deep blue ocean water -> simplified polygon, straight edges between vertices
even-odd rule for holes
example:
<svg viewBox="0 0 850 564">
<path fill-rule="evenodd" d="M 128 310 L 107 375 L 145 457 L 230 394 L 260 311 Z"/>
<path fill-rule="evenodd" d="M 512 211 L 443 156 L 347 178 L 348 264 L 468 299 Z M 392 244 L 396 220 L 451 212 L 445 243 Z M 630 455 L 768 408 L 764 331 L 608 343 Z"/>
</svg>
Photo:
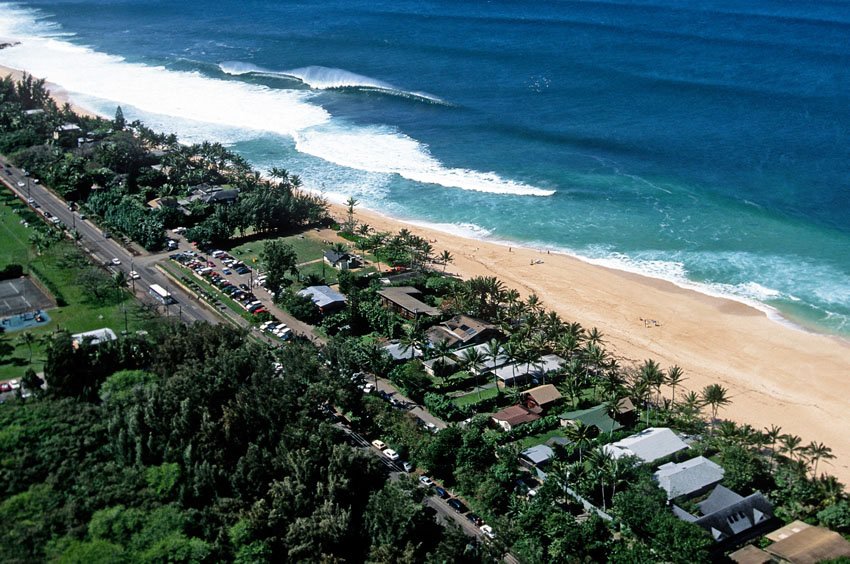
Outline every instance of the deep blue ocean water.
<svg viewBox="0 0 850 564">
<path fill-rule="evenodd" d="M 205 139 L 224 141 L 263 170 L 278 165 L 300 174 L 307 186 L 340 200 L 353 195 L 369 208 L 465 234 L 566 251 L 587 259 L 771 307 L 796 324 L 847 336 L 850 329 L 850 1 L 727 0 L 486 2 L 341 0 L 291 2 L 249 1 L 36 0 L 0 6 L 0 38 L 17 38 L 21 45 L 0 51 L 0 64 L 28 69 L 67 88 L 82 104 L 110 115 L 119 103 L 126 114 L 191 141 Z"/>
</svg>

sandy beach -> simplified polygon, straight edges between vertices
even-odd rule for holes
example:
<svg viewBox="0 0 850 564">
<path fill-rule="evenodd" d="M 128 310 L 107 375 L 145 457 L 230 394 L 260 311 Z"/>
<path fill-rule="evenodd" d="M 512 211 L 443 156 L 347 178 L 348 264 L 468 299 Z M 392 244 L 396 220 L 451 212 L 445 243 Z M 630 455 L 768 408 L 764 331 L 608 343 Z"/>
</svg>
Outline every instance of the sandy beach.
<svg viewBox="0 0 850 564">
<path fill-rule="evenodd" d="M 61 106 L 66 103 L 70 104 L 74 111 L 79 114 L 93 117 L 97 115 L 89 111 L 74 103 L 67 91 L 57 84 L 47 81 L 46 85 L 51 94 L 51 97 Z M 24 71 L 7 67 L 0 65 L 0 77 L 11 76 L 15 81 L 19 81 L 24 73 Z"/>
<path fill-rule="evenodd" d="M 850 426 L 850 412 L 846 398 L 850 396 L 850 342 L 828 336 L 805 332 L 769 319 L 764 313 L 739 302 L 708 296 L 667 282 L 592 265 L 566 255 L 469 239 L 398 221 L 367 210 L 356 209 L 356 219 L 382 231 L 397 231 L 403 227 L 433 242 L 436 253 L 447 250 L 455 257 L 447 269 L 464 277 L 495 276 L 524 295 L 535 292 L 549 309 L 555 310 L 567 321 L 577 321 L 587 328 L 596 326 L 604 335 L 608 348 L 626 364 L 653 358 L 665 368 L 677 363 L 686 371 L 685 389 L 698 391 L 707 384 L 719 383 L 728 388 L 733 403 L 720 411 L 720 415 L 761 429 L 772 424 L 781 426 L 783 431 L 801 436 L 805 445 L 812 441 L 822 442 L 832 448 L 837 460 L 822 462 L 820 468 L 850 485 L 850 442 L 844 433 Z M 71 102 L 62 88 L 50 83 L 50 90 L 60 103 Z M 332 213 L 340 219 L 346 215 L 342 206 L 332 204 Z M 0 73 L 19 77 L 21 72 L 0 67 Z"/>
<path fill-rule="evenodd" d="M 850 343 L 841 339 L 797 330 L 768 318 L 763 312 L 736 301 L 713 297 L 663 281 L 589 264 L 570 256 L 464 238 L 395 220 L 367 210 L 356 209 L 356 219 L 378 230 L 396 232 L 403 227 L 433 242 L 436 253 L 448 249 L 455 258 L 447 269 L 464 277 L 495 276 L 524 295 L 535 292 L 549 309 L 555 310 L 566 320 L 580 322 L 585 328 L 596 327 L 604 334 L 608 348 L 626 364 L 653 358 L 665 368 L 678 363 L 686 372 L 685 390 L 698 390 L 708 384 L 719 383 L 727 388 L 733 403 L 719 412 L 720 416 L 761 428 L 776 424 L 786 433 L 799 435 L 807 445 L 810 441 L 824 442 L 838 457 L 820 468 L 850 484 L 850 442 L 844 433 L 850 426 L 850 412 L 847 408 L 850 391 Z M 344 206 L 332 205 L 332 214 L 339 219 L 345 216 Z"/>
</svg>

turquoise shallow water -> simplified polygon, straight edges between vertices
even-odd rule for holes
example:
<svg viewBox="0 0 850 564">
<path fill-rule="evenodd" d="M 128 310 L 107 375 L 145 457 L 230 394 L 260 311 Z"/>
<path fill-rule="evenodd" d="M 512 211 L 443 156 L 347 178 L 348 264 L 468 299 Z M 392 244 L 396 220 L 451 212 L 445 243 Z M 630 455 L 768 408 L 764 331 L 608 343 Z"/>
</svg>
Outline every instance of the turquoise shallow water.
<svg viewBox="0 0 850 564">
<path fill-rule="evenodd" d="M 850 126 L 850 5 L 844 2 L 712 1 L 482 3 L 382 1 L 277 2 L 184 2 L 47 0 L 0 5 L 0 36 L 19 38 L 22 45 L 0 51 L 0 64 L 28 68 L 65 86 L 83 103 L 109 114 L 119 102 L 126 113 L 189 140 L 220 139 L 261 167 L 284 166 L 302 175 L 307 186 L 339 199 L 352 195 L 373 209 L 458 232 L 565 251 L 598 262 L 755 303 L 804 326 L 847 336 L 850 332 Z"/>
</svg>

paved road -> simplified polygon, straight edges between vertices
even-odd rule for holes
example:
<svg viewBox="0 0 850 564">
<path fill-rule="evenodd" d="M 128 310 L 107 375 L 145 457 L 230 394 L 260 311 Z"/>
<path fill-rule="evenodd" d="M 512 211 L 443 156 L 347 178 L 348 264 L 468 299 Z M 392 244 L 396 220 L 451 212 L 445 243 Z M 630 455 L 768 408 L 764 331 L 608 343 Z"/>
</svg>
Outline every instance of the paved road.
<svg viewBox="0 0 850 564">
<path fill-rule="evenodd" d="M 391 397 L 406 404 L 414 406 L 408 411 L 426 423 L 432 424 L 438 429 L 443 429 L 448 426 L 445 422 L 429 413 L 425 408 L 417 404 L 412 400 L 405 396 L 396 388 L 392 382 L 384 378 L 377 378 L 377 392 L 383 391 Z M 375 381 L 371 378 L 366 378 L 370 383 Z"/>
<path fill-rule="evenodd" d="M 24 175 L 23 171 L 10 164 L 4 157 L 0 156 L 0 177 L 6 185 L 24 201 L 31 197 L 44 210 L 56 217 L 70 229 L 76 229 L 81 236 L 79 244 L 101 263 L 126 274 L 135 269 L 141 278 L 132 285 L 137 296 L 145 303 L 156 305 L 167 315 L 175 315 L 188 322 L 196 321 L 221 322 L 216 314 L 205 307 L 179 288 L 175 287 L 167 277 L 152 267 L 153 262 L 161 260 L 162 255 L 152 255 L 140 260 L 116 241 L 105 237 L 99 228 L 88 221 L 80 219 L 79 213 L 68 210 L 67 204 L 40 184 L 36 184 L 33 179 Z M 151 284 L 160 284 L 172 293 L 176 303 L 166 307 L 161 305 L 148 295 L 147 290 Z M 110 265 L 112 258 L 121 260 L 121 265 Z"/>
</svg>

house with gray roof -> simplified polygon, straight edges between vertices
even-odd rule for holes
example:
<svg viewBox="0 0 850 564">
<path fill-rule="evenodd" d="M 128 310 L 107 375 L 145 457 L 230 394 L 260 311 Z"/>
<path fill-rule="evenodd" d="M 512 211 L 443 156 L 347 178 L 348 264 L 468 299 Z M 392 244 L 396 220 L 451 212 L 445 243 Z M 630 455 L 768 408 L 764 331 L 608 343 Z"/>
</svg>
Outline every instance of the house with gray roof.
<svg viewBox="0 0 850 564">
<path fill-rule="evenodd" d="M 717 543 L 723 546 L 737 545 L 758 537 L 775 527 L 777 521 L 774 517 L 771 503 L 759 492 L 744 497 L 721 485 L 717 485 L 707 499 L 697 505 L 702 516 L 692 515 L 675 504 L 672 511 L 679 519 L 696 524 L 709 532 Z"/>
<path fill-rule="evenodd" d="M 323 258 L 324 262 L 338 270 L 347 270 L 359 267 L 360 263 L 356 256 L 346 252 L 341 252 L 334 250 L 329 250 L 324 253 Z"/>
<path fill-rule="evenodd" d="M 520 453 L 520 458 L 534 466 L 542 466 L 549 462 L 554 456 L 554 452 L 552 448 L 544 444 L 539 444 L 526 449 Z"/>
<path fill-rule="evenodd" d="M 604 450 L 614 458 L 618 459 L 625 456 L 635 456 L 647 464 L 690 447 L 668 428 L 648 428 L 642 431 L 617 442 L 602 446 Z"/>
<path fill-rule="evenodd" d="M 326 285 L 310 286 L 299 291 L 297 295 L 309 297 L 318 308 L 324 314 L 330 313 L 344 307 L 346 300 L 345 296 L 339 292 L 332 289 Z"/>
<path fill-rule="evenodd" d="M 418 347 L 415 346 L 407 348 L 399 342 L 391 342 L 382 348 L 391 356 L 394 361 L 399 362 L 416 358 L 421 358 L 423 354 L 422 350 Z"/>
<path fill-rule="evenodd" d="M 522 384 L 530 381 L 541 381 L 549 374 L 559 369 L 565 361 L 557 355 L 551 354 L 543 355 L 537 362 L 514 363 L 504 365 L 498 368 L 493 372 L 497 378 L 497 385 L 501 388 Z"/>
<path fill-rule="evenodd" d="M 720 466 L 703 456 L 699 456 L 680 463 L 671 462 L 661 465 L 654 474 L 654 478 L 662 489 L 666 490 L 668 500 L 683 496 L 691 497 L 707 491 L 723 479 L 725 470 Z"/>
</svg>

